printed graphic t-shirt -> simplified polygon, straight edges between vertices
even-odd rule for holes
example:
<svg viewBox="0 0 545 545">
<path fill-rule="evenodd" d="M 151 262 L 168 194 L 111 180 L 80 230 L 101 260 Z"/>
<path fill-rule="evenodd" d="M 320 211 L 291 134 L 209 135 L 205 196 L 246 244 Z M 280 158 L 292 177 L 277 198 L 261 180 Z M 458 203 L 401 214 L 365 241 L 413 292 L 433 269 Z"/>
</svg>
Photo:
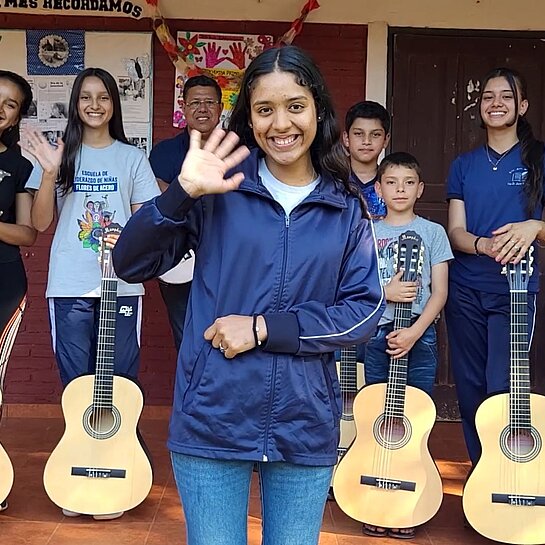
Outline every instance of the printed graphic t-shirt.
<svg viewBox="0 0 545 545">
<path fill-rule="evenodd" d="M 76 162 L 76 171 L 73 190 L 64 196 L 58 188 L 56 197 L 58 221 L 51 249 L 46 297 L 100 297 L 101 269 L 98 261 L 99 241 L 103 228 L 112 223 L 124 226 L 131 215 L 131 205 L 148 201 L 160 192 L 154 175 L 143 151 L 115 140 L 111 145 L 105 148 L 93 148 L 83 144 Z M 142 295 L 144 291 L 143 284 L 127 284 L 119 279 L 118 296 Z M 33 190 L 39 189 L 43 170 L 37 164 L 25 188 Z"/>
<path fill-rule="evenodd" d="M 413 231 L 420 235 L 424 249 L 422 268 L 422 273 L 418 278 L 418 285 L 417 296 L 412 306 L 412 314 L 417 316 L 421 314 L 431 295 L 431 268 L 440 263 L 451 260 L 453 256 L 447 235 L 444 228 L 438 224 L 417 216 L 412 222 L 401 226 L 391 226 L 383 220 L 375 222 L 375 233 L 379 258 L 379 273 L 382 285 L 387 285 L 395 275 L 394 262 L 394 256 L 400 235 L 408 231 Z M 394 318 L 395 303 L 388 302 L 387 307 L 379 323 L 381 325 L 392 322 Z"/>
<path fill-rule="evenodd" d="M 0 222 L 12 224 L 16 224 L 16 194 L 25 192 L 25 184 L 32 170 L 32 165 L 27 159 L 21 156 L 17 150 L 12 148 L 0 153 Z M 20 258 L 19 247 L 0 241 L 0 263 L 6 263 L 16 261 Z"/>
</svg>

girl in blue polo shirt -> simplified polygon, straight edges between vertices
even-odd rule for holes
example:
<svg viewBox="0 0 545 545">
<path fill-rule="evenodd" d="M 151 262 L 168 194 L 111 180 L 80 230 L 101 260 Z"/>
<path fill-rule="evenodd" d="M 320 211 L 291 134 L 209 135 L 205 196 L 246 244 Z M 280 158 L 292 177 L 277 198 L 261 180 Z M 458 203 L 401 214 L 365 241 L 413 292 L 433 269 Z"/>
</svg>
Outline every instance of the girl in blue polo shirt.
<svg viewBox="0 0 545 545">
<path fill-rule="evenodd" d="M 455 256 L 449 275 L 449 297 L 446 308 L 450 352 L 467 448 L 473 465 L 479 460 L 481 449 L 475 426 L 475 413 L 482 401 L 490 394 L 509 391 L 510 348 L 510 298 L 508 280 L 501 273 L 503 265 L 511 261 L 518 262 L 536 240 L 545 241 L 545 223 L 541 220 L 543 209 L 543 143 L 535 139 L 525 115 L 529 107 L 524 79 L 512 69 L 498 68 L 489 73 L 483 82 L 480 109 L 482 124 L 487 134 L 486 144 L 457 158 L 451 166 L 448 181 L 449 219 L 448 232 Z M 528 306 L 530 341 L 533 332 L 536 293 L 538 289 L 538 270 L 535 261 L 528 289 Z"/>
</svg>

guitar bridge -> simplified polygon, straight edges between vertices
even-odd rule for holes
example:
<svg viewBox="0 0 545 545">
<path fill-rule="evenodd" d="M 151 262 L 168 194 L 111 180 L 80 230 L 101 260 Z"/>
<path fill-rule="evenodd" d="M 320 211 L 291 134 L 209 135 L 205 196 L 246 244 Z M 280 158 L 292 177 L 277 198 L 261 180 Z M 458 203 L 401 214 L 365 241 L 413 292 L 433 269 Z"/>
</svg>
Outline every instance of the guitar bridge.
<svg viewBox="0 0 545 545">
<path fill-rule="evenodd" d="M 498 503 L 511 505 L 516 506 L 545 506 L 545 496 L 536 496 L 516 494 L 506 494 L 492 493 L 492 503 Z"/>
<path fill-rule="evenodd" d="M 71 467 L 71 476 L 79 476 L 91 478 L 126 478 L 126 471 L 122 469 L 99 468 L 73 467 Z"/>
<path fill-rule="evenodd" d="M 410 491 L 414 492 L 416 488 L 416 483 L 414 482 L 391 479 L 379 477 L 367 476 L 363 475 L 360 480 L 360 484 L 365 485 L 371 486 L 382 489 L 391 490 L 401 490 Z"/>
</svg>

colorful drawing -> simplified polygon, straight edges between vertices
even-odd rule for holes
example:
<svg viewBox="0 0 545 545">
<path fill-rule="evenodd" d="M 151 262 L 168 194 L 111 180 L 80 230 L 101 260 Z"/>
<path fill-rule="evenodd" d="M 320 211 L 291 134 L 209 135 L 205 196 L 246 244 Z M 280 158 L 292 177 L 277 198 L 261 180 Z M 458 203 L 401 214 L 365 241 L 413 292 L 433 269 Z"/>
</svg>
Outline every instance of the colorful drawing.
<svg viewBox="0 0 545 545">
<path fill-rule="evenodd" d="M 268 35 L 206 34 L 208 33 L 178 32 L 177 39 L 177 45 L 183 53 L 183 59 L 193 66 L 185 73 L 176 72 L 173 121 L 173 125 L 180 128 L 185 126 L 185 121 L 181 107 L 183 103 L 183 90 L 184 82 L 190 77 L 200 74 L 205 74 L 215 79 L 222 89 L 223 99 L 223 111 L 221 120 L 223 124 L 229 116 L 236 102 L 240 85 L 244 71 L 250 62 L 254 58 L 265 49 L 273 46 L 273 37 Z"/>
<path fill-rule="evenodd" d="M 109 207 L 107 195 L 103 195 L 101 200 L 91 200 L 92 194 L 85 194 L 85 209 L 81 219 L 77 219 L 80 230 L 77 237 L 82 241 L 83 248 L 89 248 L 98 254 L 100 246 L 100 240 L 103 229 L 112 223 L 114 219 L 115 213 L 108 210 Z"/>
</svg>

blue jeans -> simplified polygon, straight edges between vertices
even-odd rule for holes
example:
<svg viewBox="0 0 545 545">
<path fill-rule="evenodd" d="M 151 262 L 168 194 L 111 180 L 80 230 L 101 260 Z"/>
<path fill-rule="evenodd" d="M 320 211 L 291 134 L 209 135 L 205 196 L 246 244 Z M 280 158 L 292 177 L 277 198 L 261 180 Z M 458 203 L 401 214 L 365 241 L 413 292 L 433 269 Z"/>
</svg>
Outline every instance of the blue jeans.
<svg viewBox="0 0 545 545">
<path fill-rule="evenodd" d="M 436 331 L 433 323 L 416 342 L 409 353 L 407 383 L 422 390 L 431 395 L 435 379 L 438 357 Z M 386 337 L 393 329 L 393 322 L 378 327 L 374 336 L 367 342 L 364 367 L 365 373 L 365 384 L 371 384 L 387 382 L 390 362 L 390 357 L 386 352 L 388 345 Z"/>
<path fill-rule="evenodd" d="M 188 545 L 247 545 L 247 526 L 250 485 L 254 462 L 208 459 L 171 452 L 173 471 L 185 514 Z M 303 466 L 281 462 L 257 462 L 261 489 L 263 545 L 317 545 L 327 496 L 333 471 L 332 467 Z"/>
</svg>

